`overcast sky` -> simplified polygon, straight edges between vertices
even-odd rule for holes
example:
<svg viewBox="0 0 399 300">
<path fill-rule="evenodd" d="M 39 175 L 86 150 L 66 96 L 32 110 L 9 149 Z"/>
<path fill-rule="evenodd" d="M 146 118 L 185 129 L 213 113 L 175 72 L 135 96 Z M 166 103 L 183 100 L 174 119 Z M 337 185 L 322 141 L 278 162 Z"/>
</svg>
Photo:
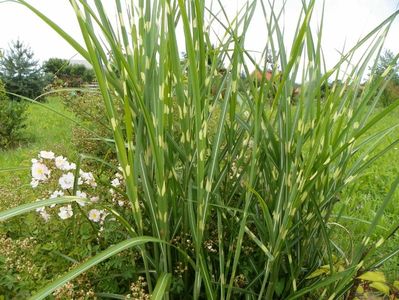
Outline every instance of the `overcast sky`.
<svg viewBox="0 0 399 300">
<path fill-rule="evenodd" d="M 373 28 L 398 9 L 399 0 L 326 0 L 322 45 L 328 66 L 332 66 L 339 57 L 337 50 L 342 50 L 345 42 L 347 50 Z M 0 4 L 0 48 L 7 49 L 10 41 L 19 39 L 30 45 L 39 60 L 43 61 L 51 57 L 71 58 L 76 54 L 74 50 L 46 25 L 32 13 L 22 6 L 15 3 L 7 2 Z M 75 38 L 81 40 L 77 23 L 68 0 L 35 0 L 30 2 L 51 18 Z M 255 50 L 261 50 L 264 45 L 264 38 L 266 31 L 259 8 L 255 16 L 253 27 L 248 34 L 246 47 Z M 302 0 L 287 0 L 287 7 L 284 16 L 286 39 L 292 41 L 293 31 L 296 25 L 298 13 L 300 9 Z M 399 22 L 397 19 L 392 27 L 391 32 L 386 42 L 386 48 L 390 49 L 395 52 L 399 52 Z M 244 0 L 220 0 L 232 14 Z M 313 20 L 314 27 L 321 15 L 322 0 L 316 0 L 317 4 Z M 106 0 L 107 5 L 113 2 Z"/>
</svg>

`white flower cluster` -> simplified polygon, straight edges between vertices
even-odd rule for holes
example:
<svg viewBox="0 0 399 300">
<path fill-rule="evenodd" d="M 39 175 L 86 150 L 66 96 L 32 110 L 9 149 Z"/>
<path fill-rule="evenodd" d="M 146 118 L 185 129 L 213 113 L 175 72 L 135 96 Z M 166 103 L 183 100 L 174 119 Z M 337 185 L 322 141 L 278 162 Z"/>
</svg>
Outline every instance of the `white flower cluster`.
<svg viewBox="0 0 399 300">
<path fill-rule="evenodd" d="M 71 195 L 72 191 L 71 191 L 74 187 L 75 181 L 76 165 L 75 163 L 70 163 L 64 156 L 56 156 L 52 151 L 40 151 L 37 159 L 32 159 L 32 166 L 31 171 L 32 179 L 31 184 L 32 188 L 36 188 L 40 184 L 45 183 L 49 183 L 53 177 L 53 182 L 56 182 L 58 187 L 55 191 L 49 193 L 48 198 L 52 199 L 66 195 Z M 79 188 L 75 195 L 83 200 L 76 202 L 82 207 L 89 203 L 96 203 L 101 199 L 97 196 L 89 196 L 86 191 L 96 189 L 97 184 L 92 173 L 79 170 L 79 176 L 76 183 Z M 71 204 L 59 208 L 58 216 L 64 220 L 73 217 L 73 209 Z M 105 219 L 106 215 L 105 211 L 99 211 L 93 208 L 89 213 L 89 219 L 94 222 L 98 222 Z M 45 207 L 41 207 L 36 210 L 46 222 L 50 219 L 50 214 L 47 212 Z M 54 208 L 55 204 L 50 206 L 50 208 Z M 58 180 L 54 177 L 59 176 Z"/>
<path fill-rule="evenodd" d="M 127 203 L 126 201 L 120 194 L 116 193 L 114 188 L 118 188 L 121 189 L 121 188 L 124 184 L 124 178 L 122 174 L 118 172 L 114 174 L 114 178 L 110 182 L 112 187 L 115 187 L 110 189 L 109 190 L 109 191 L 112 197 L 112 202 L 118 204 L 118 206 L 122 207 L 126 205 Z"/>
</svg>

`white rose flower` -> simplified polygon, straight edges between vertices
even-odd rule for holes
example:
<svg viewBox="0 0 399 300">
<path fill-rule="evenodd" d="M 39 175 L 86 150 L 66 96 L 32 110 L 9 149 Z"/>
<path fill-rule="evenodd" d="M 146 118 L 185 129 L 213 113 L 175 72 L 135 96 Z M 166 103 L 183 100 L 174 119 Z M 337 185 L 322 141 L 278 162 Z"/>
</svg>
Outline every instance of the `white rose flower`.
<svg viewBox="0 0 399 300">
<path fill-rule="evenodd" d="M 30 184 L 32 188 L 36 188 L 38 186 L 39 182 L 39 181 L 35 179 L 31 179 L 33 180 L 30 182 Z"/>
<path fill-rule="evenodd" d="M 73 188 L 74 180 L 74 176 L 71 172 L 67 172 L 69 173 L 62 175 L 59 179 L 59 183 L 62 189 L 66 190 L 67 189 Z"/>
<path fill-rule="evenodd" d="M 85 172 L 81 171 L 80 174 L 85 184 L 87 184 L 93 187 L 95 187 L 97 186 L 97 182 L 96 184 L 93 174 L 90 172 Z"/>
<path fill-rule="evenodd" d="M 121 183 L 120 182 L 118 178 L 116 178 L 112 180 L 111 183 L 112 186 L 116 187 L 120 186 Z"/>
<path fill-rule="evenodd" d="M 68 206 L 64 206 L 59 209 L 59 213 L 58 214 L 61 219 L 67 219 L 73 216 L 73 211 L 71 205 L 66 205 Z"/>
<path fill-rule="evenodd" d="M 87 194 L 86 193 L 81 191 L 77 191 L 76 194 L 77 197 L 82 198 L 87 198 Z"/>
<path fill-rule="evenodd" d="M 46 181 L 49 177 L 51 172 L 44 163 L 36 162 L 32 164 L 31 173 L 33 179 L 39 181 Z"/>
<path fill-rule="evenodd" d="M 39 213 L 45 210 L 45 209 L 44 205 L 43 207 L 36 208 L 36 212 L 40 212 Z"/>
<path fill-rule="evenodd" d="M 50 216 L 46 210 L 44 210 L 40 212 L 40 216 L 46 221 L 44 222 L 48 222 L 51 216 Z"/>
<path fill-rule="evenodd" d="M 50 196 L 49 198 L 52 199 L 59 197 L 60 197 L 64 196 L 64 192 L 62 191 L 54 191 Z"/>
<path fill-rule="evenodd" d="M 55 158 L 55 164 L 58 169 L 63 170 L 67 170 L 67 168 L 69 164 L 67 160 L 67 159 L 62 156 L 58 156 L 56 157 Z"/>
<path fill-rule="evenodd" d="M 71 170 L 75 170 L 76 168 L 76 164 L 74 163 L 70 163 L 66 165 L 66 170 L 69 170 L 67 171 Z"/>
<path fill-rule="evenodd" d="M 89 211 L 88 217 L 91 221 L 95 222 L 99 222 L 101 219 L 101 211 L 96 209 L 93 209 Z"/>
<path fill-rule="evenodd" d="M 53 152 L 51 151 L 40 151 L 39 157 L 44 159 L 48 159 L 51 160 L 55 158 L 55 156 Z"/>
<path fill-rule="evenodd" d="M 87 194 L 85 192 L 77 191 L 76 194 L 77 197 L 85 199 L 87 198 Z M 77 200 L 76 202 L 81 206 L 85 206 L 86 204 L 86 202 L 85 201 L 81 201 Z"/>
</svg>

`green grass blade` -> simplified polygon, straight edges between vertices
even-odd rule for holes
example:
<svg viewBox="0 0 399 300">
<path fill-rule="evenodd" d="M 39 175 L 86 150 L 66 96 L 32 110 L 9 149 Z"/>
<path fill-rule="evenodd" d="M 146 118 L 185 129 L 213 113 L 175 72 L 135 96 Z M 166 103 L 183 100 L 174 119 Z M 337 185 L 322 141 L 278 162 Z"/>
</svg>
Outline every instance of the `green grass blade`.
<svg viewBox="0 0 399 300">
<path fill-rule="evenodd" d="M 24 204 L 17 207 L 0 212 L 0 222 L 4 221 L 8 219 L 28 212 L 33 211 L 38 208 L 45 206 L 49 206 L 53 204 L 60 204 L 74 202 L 80 200 L 81 200 L 81 198 L 73 196 L 67 196 L 63 197 L 58 197 L 53 199 L 49 199 L 37 201 L 30 203 Z"/>
<path fill-rule="evenodd" d="M 163 300 L 171 283 L 172 277 L 172 275 L 168 273 L 164 273 L 158 278 L 157 283 L 151 296 L 151 299 L 158 300 Z"/>
</svg>

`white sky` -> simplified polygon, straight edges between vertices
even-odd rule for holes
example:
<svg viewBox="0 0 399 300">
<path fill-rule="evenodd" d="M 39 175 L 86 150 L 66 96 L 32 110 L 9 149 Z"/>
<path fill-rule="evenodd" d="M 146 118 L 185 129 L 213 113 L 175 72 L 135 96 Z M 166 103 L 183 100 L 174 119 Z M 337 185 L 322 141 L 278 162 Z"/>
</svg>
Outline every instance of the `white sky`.
<svg viewBox="0 0 399 300">
<path fill-rule="evenodd" d="M 346 42 L 346 50 L 397 9 L 399 4 L 399 0 L 325 0 L 325 16 L 323 32 L 323 41 L 322 45 L 328 66 L 331 67 L 339 58 L 337 51 L 342 49 Z M 30 46 L 38 59 L 42 61 L 51 57 L 70 58 L 77 53 L 54 32 L 36 16 L 24 7 L 16 3 L 0 1 L 0 48 L 6 49 L 11 40 L 20 39 Z M 68 0 L 30 0 L 34 5 L 52 19 L 71 35 L 81 40 L 78 26 Z M 255 50 L 261 50 L 264 46 L 266 31 L 259 8 L 254 16 L 254 23 L 246 38 L 247 42 L 246 47 Z M 302 0 L 288 0 L 284 17 L 287 42 L 291 42 Z M 399 21 L 396 20 L 387 39 L 385 48 L 391 49 L 395 53 L 399 52 Z M 233 15 L 239 5 L 244 0 L 220 0 Z M 318 0 L 313 20 L 315 30 L 321 14 L 322 1 Z M 103 3 L 111 4 L 109 0 Z"/>
</svg>

